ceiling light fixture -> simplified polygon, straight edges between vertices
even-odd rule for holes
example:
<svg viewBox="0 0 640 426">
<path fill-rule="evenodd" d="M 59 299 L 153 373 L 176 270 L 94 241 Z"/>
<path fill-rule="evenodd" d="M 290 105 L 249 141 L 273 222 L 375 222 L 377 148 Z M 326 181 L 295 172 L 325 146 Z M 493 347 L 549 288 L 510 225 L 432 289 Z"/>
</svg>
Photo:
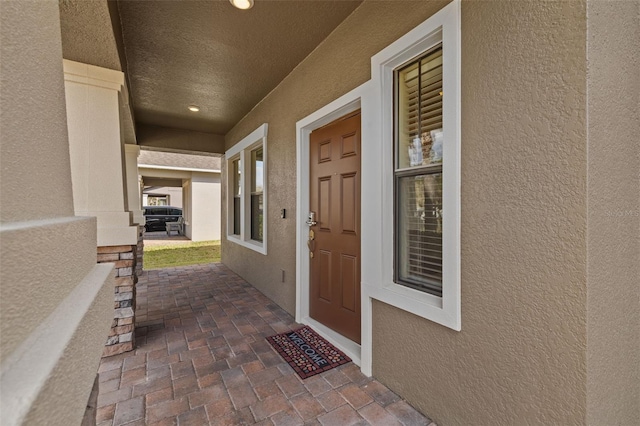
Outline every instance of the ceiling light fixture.
<svg viewBox="0 0 640 426">
<path fill-rule="evenodd" d="M 252 8 L 254 4 L 254 0 L 230 0 L 230 3 L 237 8 L 242 10 L 246 10 Z"/>
<path fill-rule="evenodd" d="M 201 109 L 197 106 L 195 105 L 192 105 L 188 106 L 188 109 L 193 112 L 197 112 Z"/>
</svg>

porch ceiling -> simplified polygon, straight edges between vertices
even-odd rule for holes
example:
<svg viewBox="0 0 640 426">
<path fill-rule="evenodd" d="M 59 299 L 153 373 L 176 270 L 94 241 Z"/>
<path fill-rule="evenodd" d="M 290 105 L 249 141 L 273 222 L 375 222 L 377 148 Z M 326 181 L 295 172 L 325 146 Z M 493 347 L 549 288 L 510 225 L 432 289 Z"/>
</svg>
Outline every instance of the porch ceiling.
<svg viewBox="0 0 640 426">
<path fill-rule="evenodd" d="M 227 0 L 183 1 L 118 0 L 116 9 L 112 2 L 102 1 L 103 5 L 92 5 L 101 13 L 91 13 L 77 0 L 65 0 L 61 5 L 64 57 L 73 54 L 73 60 L 127 71 L 136 122 L 146 124 L 221 135 L 225 134 L 267 94 L 338 25 L 360 4 L 362 0 L 302 1 L 255 0 L 253 9 L 242 11 L 235 8 Z M 114 28 L 112 37 L 103 34 L 108 8 Z M 103 46 L 109 42 L 119 43 L 121 64 L 117 63 L 117 49 Z M 201 110 L 195 114 L 187 109 L 192 103 Z"/>
</svg>

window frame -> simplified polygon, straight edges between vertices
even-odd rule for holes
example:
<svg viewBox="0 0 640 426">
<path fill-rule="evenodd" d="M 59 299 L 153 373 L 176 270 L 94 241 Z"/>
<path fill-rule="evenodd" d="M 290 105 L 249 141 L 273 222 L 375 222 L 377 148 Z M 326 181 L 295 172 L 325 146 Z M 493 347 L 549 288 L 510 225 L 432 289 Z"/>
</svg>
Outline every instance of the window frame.
<svg viewBox="0 0 640 426">
<path fill-rule="evenodd" d="M 381 167 L 381 200 L 394 200 L 394 203 L 383 203 L 381 218 L 382 225 L 381 246 L 379 252 L 382 278 L 368 284 L 368 296 L 455 330 L 461 330 L 460 246 L 461 148 L 461 39 L 460 2 L 455 0 L 427 20 L 377 54 L 372 59 L 372 82 L 376 92 L 375 97 L 380 120 L 380 148 L 378 161 Z M 395 282 L 395 177 L 396 166 L 395 161 L 395 72 L 423 55 L 439 43 L 443 45 L 443 129 L 445 140 L 442 165 L 443 183 L 443 263 L 442 297 L 399 284 Z"/>
<path fill-rule="evenodd" d="M 252 240 L 263 242 L 264 240 L 264 235 L 262 235 L 261 239 L 257 239 L 254 234 L 254 226 L 253 209 L 254 197 L 257 196 L 261 197 L 263 206 L 262 211 L 262 230 L 264 230 L 264 150 L 262 145 L 250 150 L 250 166 L 251 170 L 250 199 L 250 213 L 251 219 L 250 232 Z M 259 192 L 256 178 L 258 158 L 257 152 L 261 150 L 261 157 L 260 162 L 262 163 L 263 171 L 263 179 L 262 186 Z M 254 153 L 256 153 L 256 157 L 254 161 Z"/>
<path fill-rule="evenodd" d="M 262 254 L 267 255 L 267 211 L 268 193 L 267 186 L 267 142 L 268 124 L 264 123 L 251 133 L 225 152 L 226 170 L 226 195 L 227 203 L 226 236 L 227 240 Z M 263 216 L 262 231 L 263 241 L 253 240 L 251 236 L 251 190 L 253 178 L 252 174 L 251 153 L 262 146 L 263 160 Z M 240 234 L 234 234 L 234 203 L 235 187 L 233 165 L 236 160 L 239 160 L 240 178 Z"/>
<path fill-rule="evenodd" d="M 422 89 L 420 81 L 422 75 L 421 71 L 422 61 L 438 50 L 443 51 L 441 41 L 417 57 L 394 69 L 394 86 L 393 99 L 394 105 L 393 109 L 394 131 L 393 135 L 394 151 L 393 163 L 394 167 L 394 265 L 394 282 L 401 285 L 441 297 L 443 282 L 441 277 L 439 287 L 429 282 L 417 282 L 407 276 L 403 279 L 401 271 L 401 245 L 400 236 L 402 207 L 401 202 L 401 183 L 403 179 L 427 175 L 443 174 L 443 167 L 442 162 L 418 165 L 402 166 L 399 156 L 401 147 L 400 136 L 400 92 L 399 88 L 401 71 L 417 63 L 418 77 L 418 92 L 421 93 Z M 419 130 L 421 125 L 420 106 L 418 106 L 417 125 Z M 418 94 L 418 103 L 422 103 Z M 445 114 L 443 109 L 441 117 Z"/>
</svg>

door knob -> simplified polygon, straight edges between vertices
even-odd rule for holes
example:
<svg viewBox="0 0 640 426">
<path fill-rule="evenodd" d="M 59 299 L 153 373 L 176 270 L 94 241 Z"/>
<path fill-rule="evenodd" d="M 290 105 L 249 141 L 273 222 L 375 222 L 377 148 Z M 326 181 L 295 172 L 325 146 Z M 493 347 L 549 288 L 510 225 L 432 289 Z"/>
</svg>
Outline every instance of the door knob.
<svg viewBox="0 0 640 426">
<path fill-rule="evenodd" d="M 310 212 L 306 221 L 306 224 L 311 227 L 312 226 L 316 225 L 317 223 L 315 220 L 315 212 Z"/>
</svg>

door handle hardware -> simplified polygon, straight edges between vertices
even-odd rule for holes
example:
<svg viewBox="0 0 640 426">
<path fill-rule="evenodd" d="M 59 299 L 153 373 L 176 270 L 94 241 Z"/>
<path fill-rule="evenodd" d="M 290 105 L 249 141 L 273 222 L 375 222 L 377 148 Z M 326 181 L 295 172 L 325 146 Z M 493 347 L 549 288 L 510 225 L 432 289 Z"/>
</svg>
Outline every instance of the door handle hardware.
<svg viewBox="0 0 640 426">
<path fill-rule="evenodd" d="M 310 212 L 306 221 L 306 224 L 311 227 L 312 226 L 316 225 L 317 223 L 315 220 L 315 212 Z"/>
<path fill-rule="evenodd" d="M 315 248 L 315 241 L 313 240 L 308 240 L 307 243 L 308 247 L 311 252 L 313 252 Z"/>
</svg>

